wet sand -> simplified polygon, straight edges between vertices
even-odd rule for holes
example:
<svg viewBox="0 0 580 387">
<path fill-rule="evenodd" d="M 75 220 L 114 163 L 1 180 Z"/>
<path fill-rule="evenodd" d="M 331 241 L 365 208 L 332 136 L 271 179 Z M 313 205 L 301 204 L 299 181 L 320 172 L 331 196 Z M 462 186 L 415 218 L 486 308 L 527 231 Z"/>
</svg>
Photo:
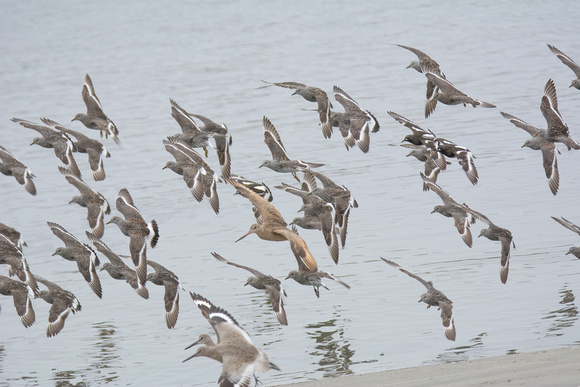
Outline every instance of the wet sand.
<svg viewBox="0 0 580 387">
<path fill-rule="evenodd" d="M 566 348 L 501 356 L 443 364 L 431 365 L 392 370 L 362 375 L 353 375 L 286 385 L 300 387 L 373 386 L 479 386 L 487 385 L 502 386 L 580 386 L 580 346 Z"/>
</svg>

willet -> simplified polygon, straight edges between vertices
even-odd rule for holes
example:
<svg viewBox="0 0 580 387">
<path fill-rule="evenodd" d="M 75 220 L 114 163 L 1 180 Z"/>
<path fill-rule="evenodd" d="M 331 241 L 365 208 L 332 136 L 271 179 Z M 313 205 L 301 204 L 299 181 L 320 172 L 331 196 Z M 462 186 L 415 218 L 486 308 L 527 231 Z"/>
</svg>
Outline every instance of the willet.
<svg viewBox="0 0 580 387">
<path fill-rule="evenodd" d="M 116 126 L 107 116 L 104 112 L 101 104 L 95 92 L 91 79 L 88 74 L 86 74 L 82 92 L 82 97 L 87 109 L 87 113 L 78 113 L 71 121 L 77 120 L 83 123 L 84 126 L 90 129 L 100 130 L 101 138 L 104 132 L 106 137 L 111 136 L 117 145 L 120 145 L 120 141 L 118 137 L 118 130 Z"/>
<path fill-rule="evenodd" d="M 147 275 L 147 280 L 158 286 L 164 286 L 164 298 L 165 310 L 166 324 L 169 329 L 174 328 L 177 322 L 179 311 L 179 287 L 181 287 L 178 277 L 171 271 L 162 265 L 149 259 L 146 263 L 154 269 L 154 272 Z"/>
<path fill-rule="evenodd" d="M 265 160 L 260 166 L 260 168 L 264 166 L 280 173 L 292 173 L 296 180 L 300 182 L 300 179 L 297 177 L 296 172 L 309 170 L 311 168 L 319 167 L 325 165 L 315 163 L 300 161 L 302 160 L 292 160 L 288 157 L 279 135 L 275 127 L 267 117 L 263 117 L 263 122 L 264 140 L 270 151 L 272 156 L 272 160 Z"/>
<path fill-rule="evenodd" d="M 70 137 L 65 133 L 54 128 L 18 118 L 13 118 L 10 120 L 24 127 L 35 130 L 43 136 L 34 138 L 31 145 L 36 144 L 44 148 L 52 148 L 56 156 L 76 175 L 80 177 L 81 173 L 72 153 L 76 151 L 76 147 Z"/>
<path fill-rule="evenodd" d="M 227 264 L 236 267 L 246 270 L 253 274 L 253 276 L 249 277 L 244 285 L 250 285 L 255 288 L 261 290 L 266 290 L 272 307 L 279 322 L 283 325 L 288 325 L 288 323 L 282 296 L 287 296 L 279 280 L 270 275 L 266 275 L 255 269 L 227 260 L 222 256 L 212 251 L 211 255 L 219 261 Z"/>
<path fill-rule="evenodd" d="M 99 260 L 97 255 L 93 249 L 86 243 L 82 243 L 72 234 L 58 224 L 51 222 L 47 222 L 53 233 L 65 243 L 65 247 L 58 247 L 52 255 L 59 255 L 70 261 L 76 261 L 78 269 L 95 294 L 102 299 L 102 290 L 100 281 L 96 269 L 99 264 Z"/>
<path fill-rule="evenodd" d="M 569 87 L 574 87 L 580 90 L 580 65 L 574 62 L 571 58 L 555 47 L 549 44 L 548 45 L 549 49 L 567 66 L 573 71 L 577 78 L 572 81 Z"/>
<path fill-rule="evenodd" d="M 141 260 L 146 260 L 146 248 L 148 239 L 152 248 L 156 247 L 159 237 L 159 232 L 157 222 L 153 219 L 150 223 L 146 223 L 141 213 L 134 204 L 132 197 L 127 189 L 124 188 L 119 191 L 116 201 L 116 207 L 118 211 L 122 213 L 125 219 L 115 216 L 110 219 L 107 224 L 112 223 L 116 224 L 124 235 L 130 237 L 129 248 L 131 257 L 136 268 L 139 279 L 142 283 L 146 283 L 147 267 Z"/>
<path fill-rule="evenodd" d="M 253 224 L 248 232 L 238 239 L 236 242 L 255 232 L 260 239 L 272 241 L 281 241 L 288 240 L 292 251 L 297 259 L 299 265 L 303 265 L 311 271 L 317 271 L 317 264 L 304 240 L 295 232 L 287 228 L 287 224 L 278 210 L 273 205 L 263 198 L 243 185 L 232 180 L 225 180 L 230 184 L 244 197 L 250 200 L 261 216 L 262 223 Z"/>
<path fill-rule="evenodd" d="M 381 257 L 382 260 L 388 264 L 400 270 L 400 271 L 417 280 L 427 288 L 427 292 L 421 295 L 419 302 L 423 302 L 427 304 L 427 309 L 431 306 L 437 306 L 441 311 L 441 316 L 445 335 L 448 340 L 455 341 L 456 337 L 456 331 L 454 323 L 453 302 L 440 291 L 436 289 L 431 281 L 426 281 L 420 277 L 408 271 L 396 263 Z"/>
<path fill-rule="evenodd" d="M 110 214 L 110 207 L 108 202 L 103 195 L 98 192 L 93 191 L 80 177 L 76 176 L 73 172 L 66 168 L 59 166 L 59 170 L 69 183 L 75 187 L 80 192 L 81 196 L 74 196 L 68 203 L 76 203 L 83 207 L 87 208 L 87 219 L 92 232 L 99 238 L 103 236 L 105 227 L 104 218 L 104 214 Z"/>
<path fill-rule="evenodd" d="M 437 183 L 437 178 L 439 174 L 442 170 L 435 161 L 435 157 L 437 157 L 438 152 L 435 152 L 428 148 L 422 145 L 408 144 L 400 144 L 400 146 L 410 149 L 410 152 L 405 156 L 407 157 L 412 156 L 424 163 L 424 174 L 427 180 L 433 183 Z M 429 186 L 424 182 L 423 187 L 423 191 L 429 191 Z M 450 164 L 450 162 L 446 162 L 446 164 Z"/>
<path fill-rule="evenodd" d="M 183 176 L 183 178 L 195 199 L 200 203 L 203 199 L 204 195 L 206 196 L 215 213 L 219 215 L 219 199 L 216 187 L 217 179 L 214 172 L 196 151 L 192 149 L 185 143 L 174 137 L 168 137 L 167 140 L 163 140 L 166 150 L 173 155 L 176 161 L 171 161 L 167 162 L 163 169 L 168 168 Z"/>
<path fill-rule="evenodd" d="M 267 87 L 272 85 L 291 89 L 295 90 L 292 95 L 298 94 L 308 101 L 317 103 L 317 109 L 319 116 L 320 123 L 322 127 L 323 136 L 326 138 L 330 138 L 332 134 L 331 115 L 330 109 L 332 105 L 329 100 L 327 93 L 323 90 L 319 88 L 305 85 L 306 84 L 295 82 L 281 82 L 275 83 L 268 82 L 261 80 L 269 85 L 262 87 Z"/>
<path fill-rule="evenodd" d="M 92 233 L 87 231 L 86 234 L 89 240 L 94 244 L 98 251 L 107 257 L 110 262 L 105 262 L 99 271 L 106 270 L 113 279 L 120 280 L 124 280 L 136 291 L 138 295 L 147 300 L 149 296 L 148 290 L 145 286 L 139 279 L 136 271 L 127 266 L 120 257 L 109 248 L 99 237 Z M 142 260 L 139 265 L 145 265 L 147 264 L 146 260 Z"/>
<path fill-rule="evenodd" d="M 74 143 L 77 151 L 81 153 L 87 153 L 90 167 L 92 172 L 92 175 L 95 181 L 101 181 L 105 179 L 106 175 L 104 168 L 104 158 L 109 158 L 110 154 L 101 143 L 97 140 L 92 139 L 79 132 L 70 129 L 63 126 L 56 122 L 46 118 L 41 118 L 41 121 L 47 125 L 52 127 L 74 137 L 76 140 Z"/>
<path fill-rule="evenodd" d="M 35 176 L 28 167 L 21 162 L 11 153 L 4 147 L 0 145 L 0 160 L 2 161 L 0 164 L 0 172 L 7 176 L 13 176 L 20 185 L 23 185 L 26 191 L 35 196 L 37 192 L 33 179 Z"/>
<path fill-rule="evenodd" d="M 75 313 L 81 310 L 81 306 L 79 301 L 73 293 L 64 289 L 58 285 L 39 276 L 35 276 L 36 280 L 46 286 L 48 290 L 43 290 L 39 292 L 39 297 L 52 305 L 49 312 L 47 331 L 47 337 L 55 336 L 63 329 L 66 319 L 70 312 Z"/>
<path fill-rule="evenodd" d="M 211 358 L 223 364 L 221 374 L 218 380 L 219 386 L 249 386 L 252 378 L 258 379 L 253 374 L 265 372 L 271 369 L 280 370 L 276 365 L 270 362 L 266 353 L 253 344 L 247 332 L 241 328 L 234 318 L 225 310 L 214 305 L 208 300 L 201 296 L 190 292 L 191 297 L 215 331 L 218 339 L 216 344 L 208 335 L 203 336 L 191 345 L 184 349 L 188 349 L 194 345 L 201 343 L 206 344 L 198 348 L 194 354 L 183 361 L 183 363 L 195 357 L 203 356 Z"/>
</svg>

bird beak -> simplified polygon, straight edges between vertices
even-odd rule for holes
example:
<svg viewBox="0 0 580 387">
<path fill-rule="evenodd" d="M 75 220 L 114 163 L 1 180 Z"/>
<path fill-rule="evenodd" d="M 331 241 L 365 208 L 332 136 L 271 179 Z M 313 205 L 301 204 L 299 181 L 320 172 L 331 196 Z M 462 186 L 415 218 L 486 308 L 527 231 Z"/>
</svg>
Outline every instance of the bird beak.
<svg viewBox="0 0 580 387">
<path fill-rule="evenodd" d="M 197 356 L 198 355 L 194 354 L 193 355 L 182 361 L 182 363 L 183 363 Z"/>
<path fill-rule="evenodd" d="M 198 340 L 187 347 L 184 349 L 186 350 L 198 344 L 200 340 L 198 338 Z M 193 356 L 189 358 L 185 360 L 184 361 L 184 362 L 192 358 Z"/>
<path fill-rule="evenodd" d="M 521 148 L 525 147 L 525 144 L 521 146 Z"/>
<path fill-rule="evenodd" d="M 235 243 L 243 239 L 247 236 L 251 234 L 252 232 L 253 231 L 248 231 L 248 232 L 236 240 Z"/>
<path fill-rule="evenodd" d="M 113 220 L 109 220 L 109 221 L 104 224 L 110 224 L 112 221 Z"/>
<path fill-rule="evenodd" d="M 432 213 L 431 214 L 435 213 L 437 211 L 434 210 L 430 212 Z"/>
<path fill-rule="evenodd" d="M 265 165 L 263 164 L 262 164 L 258 167 L 261 168 Z"/>
<path fill-rule="evenodd" d="M 57 253 L 55 251 L 51 256 L 57 255 Z"/>
<path fill-rule="evenodd" d="M 99 271 L 102 271 L 106 268 L 103 267 L 101 267 Z"/>
<path fill-rule="evenodd" d="M 411 67 L 410 63 L 406 68 L 407 69 L 411 68 Z"/>
</svg>

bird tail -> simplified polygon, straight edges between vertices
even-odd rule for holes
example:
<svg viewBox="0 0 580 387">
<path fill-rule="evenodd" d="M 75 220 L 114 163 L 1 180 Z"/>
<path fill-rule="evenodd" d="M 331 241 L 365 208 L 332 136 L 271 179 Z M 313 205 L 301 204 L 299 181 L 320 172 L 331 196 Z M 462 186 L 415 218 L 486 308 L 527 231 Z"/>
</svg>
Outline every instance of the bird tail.
<svg viewBox="0 0 580 387">
<path fill-rule="evenodd" d="M 153 235 L 150 241 L 150 244 L 153 249 L 156 245 L 157 245 L 159 237 L 159 231 L 158 227 L 157 222 L 153 219 L 149 225 L 148 224 L 151 234 Z"/>
</svg>

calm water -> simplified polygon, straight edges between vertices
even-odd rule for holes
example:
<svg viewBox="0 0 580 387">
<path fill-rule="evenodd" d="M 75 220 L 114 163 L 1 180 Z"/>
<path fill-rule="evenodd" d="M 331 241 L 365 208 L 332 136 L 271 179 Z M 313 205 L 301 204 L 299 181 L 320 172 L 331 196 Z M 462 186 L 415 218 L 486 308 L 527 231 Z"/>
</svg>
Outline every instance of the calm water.
<svg viewBox="0 0 580 387">
<path fill-rule="evenodd" d="M 60 244 L 45 222 L 56 221 L 84 241 L 86 210 L 67 203 L 76 192 L 57 171 L 58 163 L 51 150 L 29 145 L 36 133 L 8 121 L 12 116 L 36 121 L 45 116 L 97 137 L 70 118 L 85 109 L 80 95 L 85 73 L 89 73 L 106 112 L 119 127 L 123 148 L 103 140 L 113 157 L 106 160 L 107 180 L 92 182 L 85 154 L 76 156 L 86 181 L 113 203 L 119 188 L 127 187 L 145 218 L 156 218 L 162 231 L 159 245 L 147 255 L 176 272 L 187 290 L 198 292 L 229 311 L 282 370 L 261 375 L 262 383 L 270 385 L 580 344 L 576 295 L 580 294 L 580 261 L 564 253 L 580 239 L 549 218 L 561 215 L 580 224 L 580 153 L 560 149 L 560 194 L 550 194 L 538 152 L 520 148 L 528 135 L 499 116 L 500 109 L 541 127 L 546 124 L 538 108 L 543 88 L 549 77 L 556 82 L 560 110 L 576 139 L 580 139 L 580 91 L 567 88 L 574 75 L 546 47 L 549 42 L 580 62 L 579 8 L 569 3 L 529 2 L 524 9 L 502 4 L 491 7 L 475 1 L 412 3 L 375 1 L 358 7 L 350 2 L 197 2 L 161 4 L 157 2 L 54 2 L 49 6 L 4 0 L 0 26 L 0 142 L 36 173 L 37 197 L 29 195 L 11 178 L 0 176 L 1 221 L 20 230 L 28 244 L 24 251 L 33 272 L 56 282 L 77 294 L 84 310 L 69 317 L 61 334 L 48 340 L 45 333 L 49 305 L 39 299 L 34 302 L 38 322 L 24 330 L 8 297 L 0 297 L 0 385 L 208 385 L 216 382 L 222 366 L 207 358 L 181 363 L 191 352 L 182 350 L 201 334 L 214 332 L 183 291 L 177 328 L 168 331 L 164 323 L 163 289 L 150 284 L 150 300 L 142 300 L 127 285 L 102 273 L 103 299 L 97 299 L 71 263 L 51 254 Z M 233 172 L 268 184 L 293 183 L 292 177 L 256 167 L 270 156 L 262 136 L 261 117 L 268 116 L 276 126 L 291 157 L 327 164 L 320 171 L 352 190 L 360 206 L 351 213 L 348 241 L 335 267 L 319 233 L 300 230 L 322 269 L 332 272 L 351 285 L 350 291 L 332 282 L 317 300 L 311 289 L 286 280 L 288 327 L 279 326 L 262 292 L 243 286 L 248 273 L 213 260 L 210 251 L 282 278 L 297 265 L 286 243 L 264 242 L 253 235 L 234 245 L 254 220 L 248 201 L 223 184 L 218 187 L 222 210 L 217 217 L 206 202 L 196 203 L 180 177 L 161 167 L 172 158 L 163 148 L 162 139 L 180 130 L 170 114 L 169 97 L 186 109 L 226 123 L 233 134 Z M 409 131 L 386 115 L 391 109 L 474 151 L 481 182 L 473 187 L 455 162 L 439 178 L 439 183 L 457 199 L 488 215 L 496 224 L 511 229 L 517 248 L 512 253 L 509 281 L 503 286 L 499 279 L 499 243 L 476 238 L 471 249 L 462 242 L 450 219 L 429 212 L 441 201 L 433 192 L 422 192 L 419 161 L 405 157 L 407 150 L 396 146 Z M 260 80 L 304 82 L 330 91 L 337 84 L 377 117 L 382 130 L 371 137 L 371 152 L 346 151 L 338 134 L 324 140 L 311 104 L 279 87 L 260 89 Z M 469 95 L 498 105 L 498 110 L 439 105 L 430 119 L 423 120 L 425 76 L 404 67 L 416 56 L 389 43 L 401 43 L 422 49 L 436 59 L 454 84 Z M 454 301 L 457 342 L 445 340 L 438 312 L 416 303 L 424 288 L 417 282 L 383 263 L 378 257 L 387 257 L 432 282 Z M 299 199 L 276 189 L 274 203 L 289 222 L 300 205 Z M 117 253 L 128 254 L 128 239 L 114 226 L 107 228 L 103 239 Z M 217 169 L 217 159 L 212 151 L 208 162 Z M 476 236 L 483 225 L 476 223 L 471 229 Z"/>
</svg>

